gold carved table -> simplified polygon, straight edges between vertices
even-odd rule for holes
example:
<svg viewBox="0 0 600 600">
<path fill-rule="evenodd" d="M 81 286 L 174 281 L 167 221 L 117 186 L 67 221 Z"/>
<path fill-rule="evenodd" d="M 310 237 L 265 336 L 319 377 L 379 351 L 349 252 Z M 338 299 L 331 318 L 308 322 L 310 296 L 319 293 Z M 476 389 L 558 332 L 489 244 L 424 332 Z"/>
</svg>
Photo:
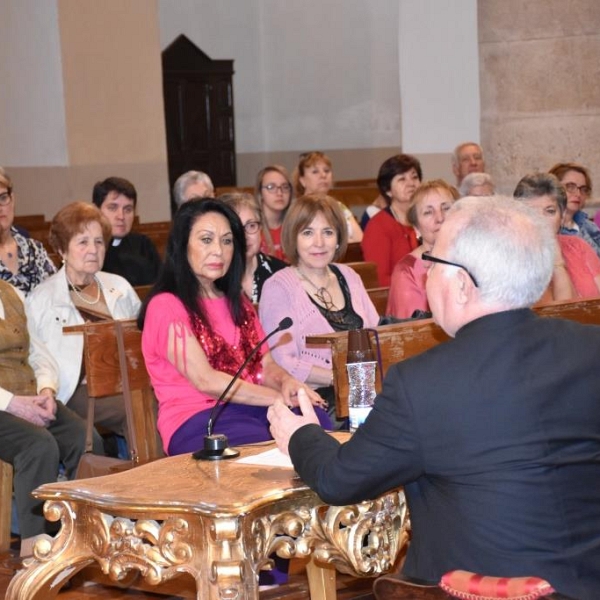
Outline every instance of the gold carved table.
<svg viewBox="0 0 600 600">
<path fill-rule="evenodd" d="M 95 563 L 116 582 L 138 570 L 148 583 L 158 585 L 185 572 L 195 579 L 198 599 L 223 600 L 258 599 L 258 571 L 269 564 L 269 555 L 275 553 L 283 557 L 311 557 L 308 570 L 311 599 L 335 598 L 335 579 L 331 565 L 341 571 L 360 576 L 375 576 L 390 569 L 407 538 L 408 516 L 403 493 L 398 490 L 358 505 L 341 507 L 328 506 L 298 478 L 291 468 L 241 464 L 233 460 L 215 462 L 195 461 L 189 454 L 167 458 L 105 477 L 42 485 L 33 493 L 45 501 L 45 515 L 51 521 L 61 520 L 61 531 L 52 541 L 37 541 L 32 561 L 12 579 L 6 600 L 46 600 L 55 596 L 65 581 L 86 566 Z M 274 444 L 239 447 L 242 457 L 274 448 Z"/>
</svg>

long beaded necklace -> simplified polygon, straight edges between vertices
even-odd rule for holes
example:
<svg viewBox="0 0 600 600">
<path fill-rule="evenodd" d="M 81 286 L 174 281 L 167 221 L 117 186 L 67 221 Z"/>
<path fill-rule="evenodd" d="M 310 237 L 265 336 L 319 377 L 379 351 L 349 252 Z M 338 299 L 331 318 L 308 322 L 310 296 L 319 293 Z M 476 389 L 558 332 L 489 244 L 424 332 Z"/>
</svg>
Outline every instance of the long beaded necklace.
<svg viewBox="0 0 600 600">
<path fill-rule="evenodd" d="M 97 304 L 100 300 L 101 296 L 101 286 L 98 279 L 94 274 L 93 278 L 96 284 L 97 288 L 97 296 L 94 300 L 90 300 L 81 293 L 82 290 L 77 288 L 71 281 L 65 272 L 66 279 L 69 285 L 69 289 L 83 302 L 89 305 L 93 305 Z"/>
</svg>

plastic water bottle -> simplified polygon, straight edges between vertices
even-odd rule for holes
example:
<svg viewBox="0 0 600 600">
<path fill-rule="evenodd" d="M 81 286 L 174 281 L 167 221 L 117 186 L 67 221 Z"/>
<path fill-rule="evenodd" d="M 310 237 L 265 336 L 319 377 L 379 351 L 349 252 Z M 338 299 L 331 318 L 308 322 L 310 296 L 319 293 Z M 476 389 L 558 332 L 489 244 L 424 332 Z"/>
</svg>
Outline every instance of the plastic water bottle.
<svg viewBox="0 0 600 600">
<path fill-rule="evenodd" d="M 376 394 L 376 372 L 377 364 L 374 358 L 370 343 L 368 331 L 364 330 L 349 330 L 347 365 L 349 384 L 348 406 L 349 410 L 349 428 L 352 433 L 364 422 L 372 408 Z"/>
</svg>

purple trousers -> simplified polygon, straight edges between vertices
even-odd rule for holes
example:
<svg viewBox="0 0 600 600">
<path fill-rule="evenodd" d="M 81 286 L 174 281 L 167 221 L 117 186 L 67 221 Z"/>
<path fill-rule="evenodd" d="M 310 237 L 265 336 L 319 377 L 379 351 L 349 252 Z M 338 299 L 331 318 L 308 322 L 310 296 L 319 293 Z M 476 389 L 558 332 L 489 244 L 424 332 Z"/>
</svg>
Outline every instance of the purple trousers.
<svg viewBox="0 0 600 600">
<path fill-rule="evenodd" d="M 272 439 L 269 429 L 269 423 L 267 417 L 267 407 L 239 404 L 230 402 L 220 408 L 213 424 L 213 433 L 220 433 L 226 435 L 231 446 L 267 441 Z M 211 409 L 206 409 L 189 418 L 173 435 L 170 441 L 168 449 L 168 455 L 177 455 L 195 451 L 203 447 L 203 439 L 206 433 L 208 421 L 210 417 Z M 323 428 L 329 430 L 333 429 L 331 420 L 325 410 L 315 407 L 316 413 Z M 294 412 L 299 413 L 299 409 L 294 409 Z"/>
</svg>

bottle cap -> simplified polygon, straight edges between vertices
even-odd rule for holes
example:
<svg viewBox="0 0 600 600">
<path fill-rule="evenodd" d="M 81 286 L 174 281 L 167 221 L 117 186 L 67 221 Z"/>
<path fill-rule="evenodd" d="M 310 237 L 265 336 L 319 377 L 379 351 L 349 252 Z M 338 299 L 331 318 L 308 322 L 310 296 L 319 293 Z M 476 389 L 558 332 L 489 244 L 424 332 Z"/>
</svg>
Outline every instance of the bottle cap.
<svg viewBox="0 0 600 600">
<path fill-rule="evenodd" d="M 360 329 L 356 330 L 350 330 L 348 333 L 348 340 L 347 363 L 368 362 L 375 360 L 370 341 L 369 332 L 364 329 Z"/>
</svg>

